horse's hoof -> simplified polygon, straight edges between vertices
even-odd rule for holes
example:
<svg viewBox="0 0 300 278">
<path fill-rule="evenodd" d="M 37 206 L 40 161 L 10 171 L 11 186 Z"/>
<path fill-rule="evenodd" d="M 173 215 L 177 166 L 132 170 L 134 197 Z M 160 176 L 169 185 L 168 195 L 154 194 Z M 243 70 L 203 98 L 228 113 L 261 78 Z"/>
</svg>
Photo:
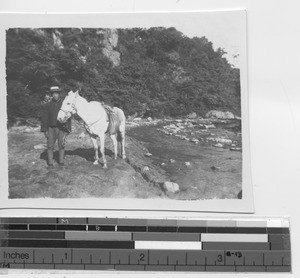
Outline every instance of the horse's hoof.
<svg viewBox="0 0 300 278">
<path fill-rule="evenodd" d="M 93 162 L 93 165 L 98 165 L 99 163 L 97 160 Z"/>
<path fill-rule="evenodd" d="M 126 159 L 126 155 L 124 155 L 123 154 L 122 159 Z"/>
<path fill-rule="evenodd" d="M 103 167 L 105 169 L 107 169 L 107 164 L 104 164 Z"/>
<path fill-rule="evenodd" d="M 117 160 L 117 156 L 114 156 L 114 159 Z"/>
</svg>

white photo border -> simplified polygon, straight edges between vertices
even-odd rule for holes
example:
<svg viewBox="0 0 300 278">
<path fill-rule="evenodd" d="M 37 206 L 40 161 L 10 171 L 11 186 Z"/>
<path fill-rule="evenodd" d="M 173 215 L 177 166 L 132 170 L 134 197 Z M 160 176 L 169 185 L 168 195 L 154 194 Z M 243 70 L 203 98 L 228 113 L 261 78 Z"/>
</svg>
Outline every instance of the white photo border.
<svg viewBox="0 0 300 278">
<path fill-rule="evenodd" d="M 8 208 L 57 209 L 95 209 L 112 211 L 127 210 L 142 211 L 146 210 L 155 211 L 166 211 L 207 212 L 213 212 L 254 213 L 252 180 L 251 175 L 249 121 L 247 73 L 247 30 L 246 21 L 247 15 L 246 10 L 236 10 L 230 11 L 183 12 L 160 12 L 114 13 L 56 14 L 17 14 L 9 13 L 1 14 L 0 21 L 0 88 L 1 88 L 0 101 L 1 108 L 0 113 L 0 129 L 1 133 L 0 140 L 0 149 L 1 153 L 0 166 L 0 209 Z M 182 20 L 191 20 L 197 25 L 197 18 L 208 13 L 214 13 L 216 17 L 218 14 L 229 13 L 243 22 L 244 33 L 241 39 L 240 60 L 241 99 L 242 115 L 242 132 L 243 158 L 242 187 L 243 195 L 241 199 L 187 200 L 189 201 L 146 199 L 107 199 L 103 198 L 59 199 L 46 198 L 38 199 L 8 199 L 8 189 L 9 183 L 8 179 L 7 116 L 6 111 L 7 107 L 6 98 L 7 91 L 6 84 L 6 69 L 5 65 L 6 49 L 6 31 L 10 28 L 114 28 L 148 27 L 161 26 L 173 27 L 175 21 Z"/>
</svg>

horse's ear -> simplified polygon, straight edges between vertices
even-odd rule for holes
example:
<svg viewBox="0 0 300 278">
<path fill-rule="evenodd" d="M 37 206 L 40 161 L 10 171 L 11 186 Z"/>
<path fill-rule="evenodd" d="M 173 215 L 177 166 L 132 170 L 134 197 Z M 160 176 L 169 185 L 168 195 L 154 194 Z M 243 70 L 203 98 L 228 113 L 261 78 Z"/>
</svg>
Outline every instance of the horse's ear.
<svg viewBox="0 0 300 278">
<path fill-rule="evenodd" d="M 77 95 L 79 95 L 79 90 L 78 90 L 74 93 Z"/>
<path fill-rule="evenodd" d="M 73 93 L 72 89 L 69 93 L 68 91 L 68 95 L 69 97 L 72 93 L 73 95 Z"/>
</svg>

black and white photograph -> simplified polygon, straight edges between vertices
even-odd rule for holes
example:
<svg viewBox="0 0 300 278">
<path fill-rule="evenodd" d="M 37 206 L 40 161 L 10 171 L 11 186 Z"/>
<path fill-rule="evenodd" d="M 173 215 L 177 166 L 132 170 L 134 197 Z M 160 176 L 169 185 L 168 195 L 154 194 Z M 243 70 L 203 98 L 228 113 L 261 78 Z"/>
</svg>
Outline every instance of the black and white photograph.
<svg viewBox="0 0 300 278">
<path fill-rule="evenodd" d="M 249 212 L 253 209 L 250 164 L 247 91 L 246 30 L 246 10 L 231 11 L 180 13 L 77 15 L 23 15 L 7 16 L 1 24 L 1 66 L 4 76 L 2 80 L 6 115 L 2 135 L 7 137 L 7 182 L 1 185 L 2 198 L 9 204 L 27 206 L 43 206 L 50 203 L 54 207 L 81 207 L 147 209 L 209 211 L 234 211 Z"/>
</svg>

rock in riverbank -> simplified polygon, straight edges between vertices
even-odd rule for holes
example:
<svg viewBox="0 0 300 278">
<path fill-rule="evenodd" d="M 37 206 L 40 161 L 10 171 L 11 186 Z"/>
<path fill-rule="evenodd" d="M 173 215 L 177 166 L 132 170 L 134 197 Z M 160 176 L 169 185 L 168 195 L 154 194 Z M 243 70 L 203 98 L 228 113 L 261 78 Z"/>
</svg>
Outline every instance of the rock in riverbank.
<svg viewBox="0 0 300 278">
<path fill-rule="evenodd" d="M 164 182 L 163 185 L 163 189 L 168 192 L 173 193 L 175 193 L 179 191 L 179 189 L 180 189 L 178 184 L 177 183 L 166 181 L 168 182 Z"/>
<path fill-rule="evenodd" d="M 208 118 L 212 118 L 223 119 L 234 119 L 235 117 L 236 116 L 232 113 L 228 111 L 224 112 L 222 111 L 212 110 L 210 111 L 206 114 L 207 119 Z"/>
<path fill-rule="evenodd" d="M 169 136 L 173 136 L 179 139 L 189 141 L 195 144 L 199 144 L 200 142 L 207 143 L 213 146 L 220 148 L 227 148 L 234 147 L 241 148 L 241 134 L 237 132 L 224 129 L 221 125 L 227 125 L 234 128 L 240 124 L 236 123 L 232 123 L 231 121 L 237 121 L 235 120 L 215 120 L 215 124 L 211 123 L 214 120 L 198 118 L 193 120 L 189 119 L 177 119 L 166 121 L 162 121 L 159 126 L 158 131 L 159 131 Z"/>
</svg>

